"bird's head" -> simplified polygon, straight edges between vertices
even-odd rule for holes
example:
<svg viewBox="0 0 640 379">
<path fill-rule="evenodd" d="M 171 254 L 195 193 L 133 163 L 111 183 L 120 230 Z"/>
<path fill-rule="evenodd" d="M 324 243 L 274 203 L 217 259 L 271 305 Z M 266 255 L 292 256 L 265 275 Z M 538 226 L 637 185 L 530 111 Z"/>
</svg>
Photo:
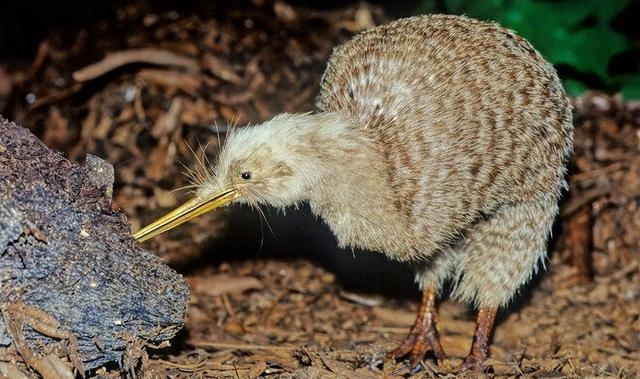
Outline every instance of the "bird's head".
<svg viewBox="0 0 640 379">
<path fill-rule="evenodd" d="M 323 147 L 324 135 L 330 135 L 330 129 L 322 126 L 335 124 L 331 115 L 315 114 L 282 114 L 263 124 L 239 129 L 230 134 L 219 154 L 217 164 L 197 182 L 194 198 L 132 235 L 139 241 L 144 241 L 171 229 L 187 221 L 221 206 L 234 202 L 252 205 L 268 205 L 283 207 L 307 200 L 310 189 L 320 180 L 323 171 L 318 163 Z"/>
</svg>

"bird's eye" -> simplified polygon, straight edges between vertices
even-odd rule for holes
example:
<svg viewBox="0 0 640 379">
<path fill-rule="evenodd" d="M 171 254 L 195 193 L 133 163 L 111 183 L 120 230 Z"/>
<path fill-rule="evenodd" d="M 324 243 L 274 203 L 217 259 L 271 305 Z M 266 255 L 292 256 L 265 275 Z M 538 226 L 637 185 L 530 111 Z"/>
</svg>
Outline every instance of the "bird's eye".
<svg viewBox="0 0 640 379">
<path fill-rule="evenodd" d="M 250 171 L 246 171 L 241 173 L 241 178 L 247 180 L 251 179 L 252 177 L 252 173 Z"/>
</svg>

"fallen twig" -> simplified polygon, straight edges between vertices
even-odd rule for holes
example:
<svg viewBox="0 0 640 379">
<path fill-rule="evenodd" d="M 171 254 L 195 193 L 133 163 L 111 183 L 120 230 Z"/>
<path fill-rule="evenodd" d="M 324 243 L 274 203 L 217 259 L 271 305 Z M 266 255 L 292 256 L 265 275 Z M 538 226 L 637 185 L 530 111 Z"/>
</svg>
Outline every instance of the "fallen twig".
<svg viewBox="0 0 640 379">
<path fill-rule="evenodd" d="M 262 350 L 281 350 L 292 351 L 298 349 L 297 347 L 291 346 L 266 345 L 254 344 L 232 343 L 219 342 L 201 341 L 190 341 L 189 344 L 193 346 L 206 349 L 225 350 L 239 350 L 243 351 Z"/>
<path fill-rule="evenodd" d="M 74 72 L 72 76 L 77 82 L 83 82 L 91 80 L 101 76 L 108 72 L 128 64 L 135 63 L 145 63 L 164 66 L 176 66 L 184 69 L 190 72 L 198 72 L 200 68 L 197 60 L 165 50 L 153 48 L 127 50 L 109 54 L 99 62 L 92 64 Z"/>
<path fill-rule="evenodd" d="M 159 69 L 143 69 L 138 74 L 139 77 L 145 81 L 159 86 L 171 88 L 176 88 L 181 90 L 192 96 L 196 96 L 198 90 L 203 82 L 202 78 L 192 73 L 188 73 Z"/>
<path fill-rule="evenodd" d="M 574 174 L 571 179 L 574 182 L 580 182 L 585 181 L 596 178 L 602 176 L 607 175 L 619 170 L 624 167 L 625 163 L 624 161 L 618 161 L 604 167 L 585 172 Z"/>
</svg>

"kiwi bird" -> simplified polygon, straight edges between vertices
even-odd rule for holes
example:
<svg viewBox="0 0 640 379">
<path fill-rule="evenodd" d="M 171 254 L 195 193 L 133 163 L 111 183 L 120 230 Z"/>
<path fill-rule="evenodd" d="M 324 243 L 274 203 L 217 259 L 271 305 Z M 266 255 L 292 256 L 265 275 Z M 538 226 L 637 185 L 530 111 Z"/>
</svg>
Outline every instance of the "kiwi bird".
<svg viewBox="0 0 640 379">
<path fill-rule="evenodd" d="M 198 185 L 194 198 L 134 235 L 140 242 L 229 202 L 282 207 L 308 202 L 313 213 L 321 217 L 334 233 L 340 246 L 385 253 L 391 259 L 413 263 L 417 268 L 416 280 L 424 293 L 416 321 L 405 340 L 389 354 L 395 358 L 408 357 L 415 366 L 430 352 L 439 360 L 446 358 L 436 330 L 436 297 L 449 284 L 452 296 L 478 308 L 477 324 L 470 352 L 461 368 L 478 368 L 486 358 L 497 309 L 508 304 L 520 287 L 530 280 L 544 260 L 551 228 L 558 211 L 558 200 L 565 185 L 565 164 L 571 154 L 573 132 L 571 108 L 554 68 L 524 39 L 497 24 L 452 15 L 430 15 L 401 19 L 359 34 L 334 51 L 323 76 L 315 112 L 300 114 L 281 114 L 262 124 L 240 128 L 229 135 L 210 174 Z"/>
</svg>

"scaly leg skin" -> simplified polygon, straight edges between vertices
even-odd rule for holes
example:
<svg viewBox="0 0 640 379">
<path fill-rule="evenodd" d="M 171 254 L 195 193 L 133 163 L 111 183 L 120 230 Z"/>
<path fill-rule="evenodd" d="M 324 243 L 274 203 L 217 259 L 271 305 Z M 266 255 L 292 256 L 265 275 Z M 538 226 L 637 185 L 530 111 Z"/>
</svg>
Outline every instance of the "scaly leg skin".
<svg viewBox="0 0 640 379">
<path fill-rule="evenodd" d="M 453 295 L 463 302 L 480 305 L 474 337 L 471 351 L 460 368 L 464 369 L 481 368 L 482 361 L 487 357 L 489 339 L 495 318 L 496 309 L 507 304 L 520 287 L 529 281 L 538 270 L 539 263 L 546 257 L 546 242 L 555 216 L 558 210 L 556 194 L 548 194 L 531 201 L 503 205 L 488 219 L 477 223 L 467 234 L 463 244 L 459 246 L 459 258 L 455 265 L 454 280 L 455 285 Z"/>
<path fill-rule="evenodd" d="M 439 362 L 445 358 L 445 353 L 439 341 L 438 333 L 435 327 L 436 317 L 436 309 L 435 302 L 436 296 L 435 289 L 429 286 L 424 288 L 422 300 L 416 319 L 408 335 L 399 347 L 388 353 L 388 356 L 397 359 L 409 355 L 410 363 L 411 367 L 416 367 L 424 357 L 427 352 L 431 350 Z"/>
<path fill-rule="evenodd" d="M 477 318 L 476 327 L 470 352 L 461 365 L 457 369 L 457 371 L 474 371 L 479 372 L 484 371 L 484 367 L 482 364 L 488 355 L 489 340 L 493 327 L 496 315 L 497 309 L 488 307 L 480 307 Z"/>
</svg>

